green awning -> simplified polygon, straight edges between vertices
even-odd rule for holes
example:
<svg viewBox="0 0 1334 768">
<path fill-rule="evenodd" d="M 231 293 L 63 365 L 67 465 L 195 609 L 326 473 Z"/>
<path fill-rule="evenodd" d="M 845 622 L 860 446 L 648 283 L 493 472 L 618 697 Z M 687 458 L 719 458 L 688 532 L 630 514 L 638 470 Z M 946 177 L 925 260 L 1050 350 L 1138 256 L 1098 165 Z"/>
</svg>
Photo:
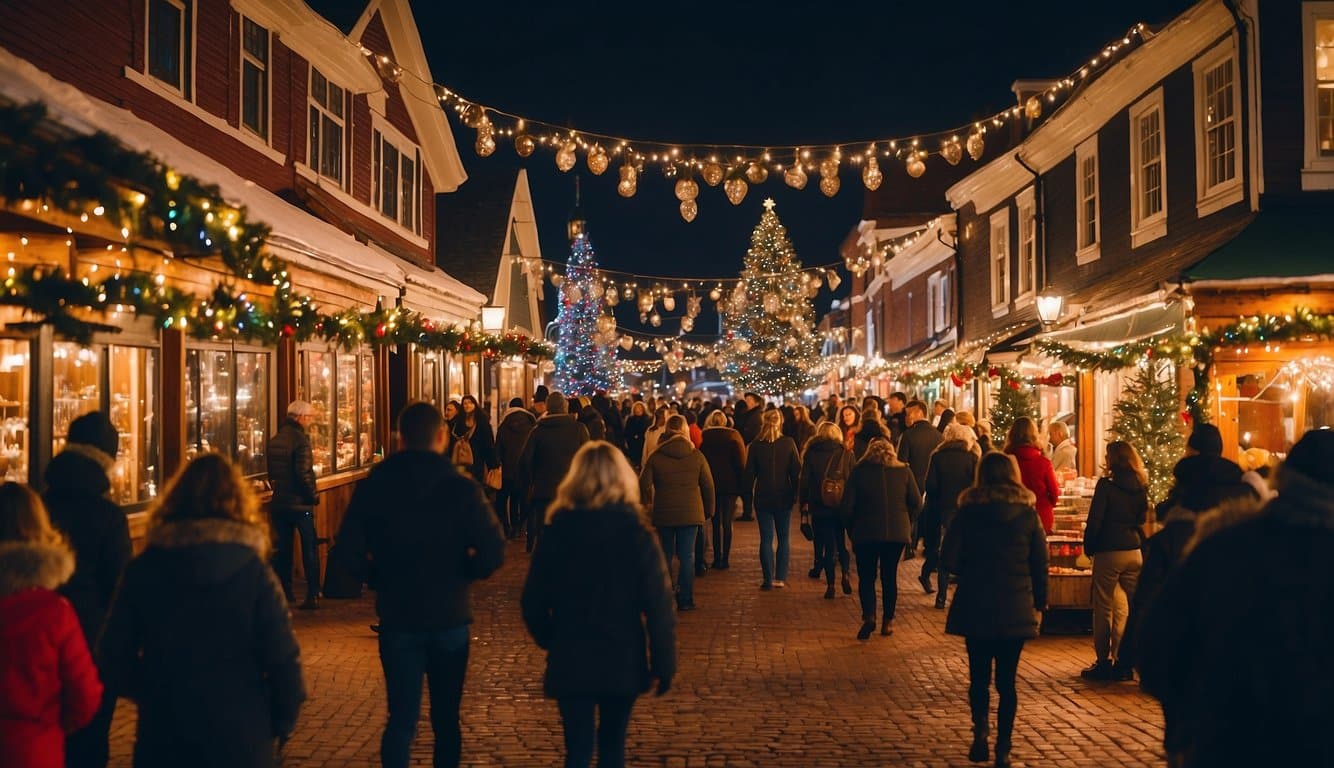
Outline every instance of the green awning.
<svg viewBox="0 0 1334 768">
<path fill-rule="evenodd" d="M 1183 302 L 1174 301 L 1156 301 L 1139 308 L 1121 313 L 1105 319 L 1081 325 L 1075 325 L 1042 334 L 1040 338 L 1080 348 L 1091 348 L 1126 343 L 1164 334 L 1179 333 L 1185 328 L 1185 314 Z"/>
<path fill-rule="evenodd" d="M 1185 278 L 1195 281 L 1262 279 L 1266 278 L 1283 279 L 1334 275 L 1334 195 L 1321 193 L 1306 193 L 1301 201 L 1290 203 L 1265 201 L 1264 206 L 1251 223 L 1235 237 L 1214 251 L 1199 263 L 1185 271 Z"/>
</svg>

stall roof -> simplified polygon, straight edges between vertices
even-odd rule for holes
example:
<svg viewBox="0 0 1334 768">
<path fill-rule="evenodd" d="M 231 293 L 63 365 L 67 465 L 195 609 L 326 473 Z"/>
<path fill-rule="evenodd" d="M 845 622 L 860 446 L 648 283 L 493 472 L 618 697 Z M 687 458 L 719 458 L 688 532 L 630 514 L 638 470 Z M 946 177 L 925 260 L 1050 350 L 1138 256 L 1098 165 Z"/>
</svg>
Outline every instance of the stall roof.
<svg viewBox="0 0 1334 768">
<path fill-rule="evenodd" d="M 475 173 L 456 192 L 438 196 L 436 203 L 436 262 L 469 286 L 493 301 L 515 194 L 517 170 L 489 171 L 483 170 Z"/>
<path fill-rule="evenodd" d="M 1334 277 L 1334 195 L 1310 193 L 1309 199 L 1287 202 L 1264 201 L 1264 207 L 1244 230 L 1184 273 L 1189 281 L 1225 281 L 1271 279 L 1282 281 L 1297 278 Z"/>
<path fill-rule="evenodd" d="M 1094 347 L 1131 342 L 1163 334 L 1181 332 L 1185 326 L 1185 312 L 1184 303 L 1180 301 L 1157 301 L 1105 318 L 1079 325 L 1043 333 L 1040 338 L 1080 347 Z"/>
</svg>

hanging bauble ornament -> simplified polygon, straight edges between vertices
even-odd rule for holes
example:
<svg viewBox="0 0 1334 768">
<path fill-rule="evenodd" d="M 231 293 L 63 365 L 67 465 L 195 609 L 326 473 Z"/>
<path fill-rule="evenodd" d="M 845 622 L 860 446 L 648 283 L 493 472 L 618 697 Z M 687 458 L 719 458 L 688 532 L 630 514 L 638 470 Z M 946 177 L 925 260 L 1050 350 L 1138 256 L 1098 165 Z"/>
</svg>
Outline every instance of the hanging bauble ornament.
<svg viewBox="0 0 1334 768">
<path fill-rule="evenodd" d="M 961 161 L 963 149 L 958 141 L 952 140 L 942 146 L 940 154 L 951 166 L 956 165 Z"/>
<path fill-rule="evenodd" d="M 1008 385 L 1011 389 L 1016 391 L 1020 389 L 1020 385 L 1019 381 L 1015 380 L 1009 380 Z"/>
<path fill-rule="evenodd" d="M 613 287 L 607 290 L 604 297 L 606 304 L 610 307 L 615 307 L 620 303 L 619 292 Z"/>
<path fill-rule="evenodd" d="M 668 350 L 665 341 L 662 339 L 658 339 L 653 342 L 653 347 L 655 352 L 661 355 L 666 354 Z"/>
<path fill-rule="evenodd" d="M 687 299 L 686 315 L 693 318 L 699 315 L 702 309 L 702 301 L 700 297 L 695 295 L 691 295 Z"/>
<path fill-rule="evenodd" d="M 838 287 L 841 283 L 841 276 L 833 269 L 829 269 L 826 274 L 827 275 L 826 279 L 831 291 L 837 290 Z"/>
<path fill-rule="evenodd" d="M 494 153 L 496 146 L 496 142 L 494 136 L 494 126 L 489 120 L 484 117 L 482 122 L 477 126 L 477 135 L 475 143 L 475 151 L 481 157 L 487 157 Z"/>
<path fill-rule="evenodd" d="M 696 218 L 698 211 L 698 204 L 694 199 L 681 201 L 679 205 L 679 211 L 684 221 L 691 222 Z"/>
<path fill-rule="evenodd" d="M 821 286 L 823 281 L 818 271 L 814 273 L 808 273 L 809 282 L 818 290 Z"/>
<path fill-rule="evenodd" d="M 617 190 L 619 195 L 626 198 L 633 197 L 637 190 L 637 170 L 633 164 L 627 163 L 619 170 L 620 180 L 617 186 Z"/>
<path fill-rule="evenodd" d="M 865 186 L 868 190 L 873 191 L 877 190 L 881 185 L 883 181 L 883 173 L 880 168 L 877 157 L 872 151 L 862 169 L 862 179 Z"/>
<path fill-rule="evenodd" d="M 662 322 L 661 315 L 655 311 L 649 318 L 650 322 L 653 327 L 660 327 Z"/>
<path fill-rule="evenodd" d="M 724 184 L 724 189 L 727 197 L 733 205 L 738 205 L 742 202 L 746 195 L 748 190 L 748 185 L 743 175 L 737 170 Z"/>
<path fill-rule="evenodd" d="M 667 293 L 662 300 L 662 304 L 665 311 L 671 312 L 675 310 L 676 306 L 676 301 L 673 294 Z"/>
<path fill-rule="evenodd" d="M 954 373 L 950 375 L 951 383 L 956 387 L 962 387 L 965 383 L 962 377 L 958 373 Z"/>
<path fill-rule="evenodd" d="M 819 167 L 820 174 L 822 178 L 834 178 L 838 175 L 841 158 L 841 154 L 837 151 L 822 160 Z"/>
<path fill-rule="evenodd" d="M 619 344 L 622 349 L 627 351 L 632 349 L 634 343 L 632 337 L 625 335 L 620 338 Z"/>
<path fill-rule="evenodd" d="M 779 358 L 779 351 L 776 349 L 772 349 L 764 354 L 764 358 L 766 362 L 773 363 L 777 362 Z"/>
<path fill-rule="evenodd" d="M 761 163 L 753 162 L 747 167 L 746 174 L 747 179 L 753 184 L 761 184 L 766 181 L 769 173 L 767 168 Z"/>
<path fill-rule="evenodd" d="M 592 297 L 596 300 L 601 300 L 606 289 L 601 281 L 593 281 L 589 290 Z"/>
<path fill-rule="evenodd" d="M 776 293 L 771 292 L 763 294 L 763 307 L 765 312 L 769 314 L 776 314 L 780 308 L 780 299 Z"/>
<path fill-rule="evenodd" d="M 705 163 L 701 170 L 701 175 L 706 184 L 710 186 L 717 186 L 722 180 L 724 176 L 724 169 L 716 162 L 712 162 Z"/>
<path fill-rule="evenodd" d="M 698 184 L 691 177 L 684 177 L 677 181 L 674 188 L 676 198 L 680 201 L 688 201 L 693 200 L 698 196 L 699 190 Z"/>
<path fill-rule="evenodd" d="M 525 158 L 532 155 L 536 147 L 536 142 L 531 135 L 527 134 L 525 124 L 520 120 L 516 128 L 517 133 L 514 139 L 514 145 L 516 153 L 521 157 Z"/>
<path fill-rule="evenodd" d="M 564 277 L 559 273 L 552 272 L 550 280 L 553 286 L 559 288 L 564 281 Z"/>
<path fill-rule="evenodd" d="M 678 166 L 674 163 L 667 163 L 662 167 L 662 171 L 665 178 L 670 179 L 675 179 L 678 175 Z"/>
<path fill-rule="evenodd" d="M 587 158 L 587 165 L 590 172 L 596 176 L 599 176 L 607 170 L 609 163 L 609 158 L 606 152 L 599 144 L 595 144 L 589 151 Z"/>
<path fill-rule="evenodd" d="M 576 143 L 572 138 L 563 144 L 556 154 L 556 164 L 559 170 L 563 172 L 568 172 L 576 165 Z"/>
<path fill-rule="evenodd" d="M 681 328 L 683 332 L 688 333 L 694 330 L 694 318 L 687 316 L 681 319 Z"/>
<path fill-rule="evenodd" d="M 834 197 L 838 192 L 841 185 L 840 179 L 836 176 L 822 178 L 819 185 L 822 192 L 828 197 Z"/>
<path fill-rule="evenodd" d="M 653 309 L 654 303 L 653 293 L 649 291 L 640 291 L 638 299 L 638 307 L 642 313 L 648 313 Z"/>
<path fill-rule="evenodd" d="M 648 320 L 648 316 L 647 313 L 640 312 L 639 316 L 639 320 L 640 324 L 646 324 Z"/>
<path fill-rule="evenodd" d="M 966 148 L 969 155 L 974 161 L 979 160 L 983 154 L 984 148 L 984 141 L 981 132 L 973 132 L 968 138 L 966 144 Z"/>
<path fill-rule="evenodd" d="M 911 151 L 905 162 L 905 169 L 909 176 L 913 178 L 919 178 L 925 173 L 926 167 L 920 155 L 917 151 Z"/>
<path fill-rule="evenodd" d="M 597 326 L 598 332 L 604 335 L 615 332 L 616 327 L 616 323 L 615 319 L 610 313 L 600 315 L 597 321 Z"/>
<path fill-rule="evenodd" d="M 486 117 L 485 110 L 481 105 L 475 104 L 471 104 L 462 112 L 462 120 L 465 126 L 476 129 Z"/>
<path fill-rule="evenodd" d="M 583 292 L 578 283 L 566 281 L 563 286 L 563 294 L 567 301 L 572 304 L 579 303 L 583 297 Z"/>
<path fill-rule="evenodd" d="M 628 285 L 623 288 L 622 293 L 622 298 L 629 300 L 635 298 L 634 288 Z"/>
<path fill-rule="evenodd" d="M 744 339 L 740 339 L 735 342 L 735 348 L 740 352 L 744 353 L 749 351 L 752 347 L 751 343 Z"/>
<path fill-rule="evenodd" d="M 711 289 L 709 293 L 709 297 L 712 301 L 717 302 L 721 297 L 721 287 L 716 287 Z"/>
<path fill-rule="evenodd" d="M 788 186 L 798 190 L 802 189 L 806 186 L 808 178 L 805 170 L 801 162 L 798 161 L 784 171 L 784 181 Z"/>
<path fill-rule="evenodd" d="M 1035 95 L 1029 97 L 1025 103 L 1025 116 L 1031 120 L 1035 120 L 1041 117 L 1042 111 L 1042 104 L 1041 99 Z"/>
</svg>

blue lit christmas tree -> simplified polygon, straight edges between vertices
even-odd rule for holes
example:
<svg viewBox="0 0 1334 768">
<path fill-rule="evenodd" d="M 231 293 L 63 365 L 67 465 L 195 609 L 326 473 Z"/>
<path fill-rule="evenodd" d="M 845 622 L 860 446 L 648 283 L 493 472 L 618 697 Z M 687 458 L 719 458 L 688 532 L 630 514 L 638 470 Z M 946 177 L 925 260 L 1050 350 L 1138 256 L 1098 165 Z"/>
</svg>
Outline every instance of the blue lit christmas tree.
<svg viewBox="0 0 1334 768">
<path fill-rule="evenodd" d="M 569 224 L 571 252 L 560 288 L 560 309 L 556 320 L 558 331 L 555 360 L 555 388 L 568 396 L 579 395 L 590 396 L 599 390 L 612 391 L 615 380 L 616 363 L 613 349 L 606 341 L 605 329 L 599 329 L 599 319 L 602 313 L 602 284 L 598 277 L 596 255 L 586 232 L 586 224 L 577 206 Z"/>
</svg>

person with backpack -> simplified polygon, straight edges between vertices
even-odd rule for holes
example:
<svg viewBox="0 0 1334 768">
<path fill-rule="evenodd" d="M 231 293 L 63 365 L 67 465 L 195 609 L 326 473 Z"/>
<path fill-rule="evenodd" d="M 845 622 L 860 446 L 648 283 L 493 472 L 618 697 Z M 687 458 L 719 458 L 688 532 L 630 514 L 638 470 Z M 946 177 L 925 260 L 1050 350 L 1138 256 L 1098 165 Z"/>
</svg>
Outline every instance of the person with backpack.
<svg viewBox="0 0 1334 768">
<path fill-rule="evenodd" d="M 501 466 L 495 451 L 493 432 L 486 413 L 473 395 L 464 395 L 460 401 L 460 411 L 451 424 L 452 441 L 452 458 L 455 465 L 480 484 L 485 482 L 487 471 Z"/>
<path fill-rule="evenodd" d="M 824 598 L 835 599 L 834 576 L 834 563 L 836 553 L 842 576 L 841 584 L 844 595 L 853 593 L 849 576 L 850 560 L 840 515 L 844 485 L 852 466 L 852 454 L 844 445 L 844 436 L 838 425 L 831 422 L 822 422 L 805 450 L 799 483 L 799 501 L 803 518 L 809 518 L 817 548 L 817 570 L 825 573 L 827 587 Z"/>
<path fill-rule="evenodd" d="M 760 560 L 763 580 L 760 586 L 761 591 L 785 587 L 790 557 L 790 522 L 801 473 L 801 466 L 796 444 L 791 438 L 782 434 L 783 414 L 776 409 L 763 412 L 760 431 L 755 441 L 748 446 L 740 491 L 753 499 L 753 506 L 760 528 Z M 772 546 L 777 535 L 777 552 Z"/>
</svg>

